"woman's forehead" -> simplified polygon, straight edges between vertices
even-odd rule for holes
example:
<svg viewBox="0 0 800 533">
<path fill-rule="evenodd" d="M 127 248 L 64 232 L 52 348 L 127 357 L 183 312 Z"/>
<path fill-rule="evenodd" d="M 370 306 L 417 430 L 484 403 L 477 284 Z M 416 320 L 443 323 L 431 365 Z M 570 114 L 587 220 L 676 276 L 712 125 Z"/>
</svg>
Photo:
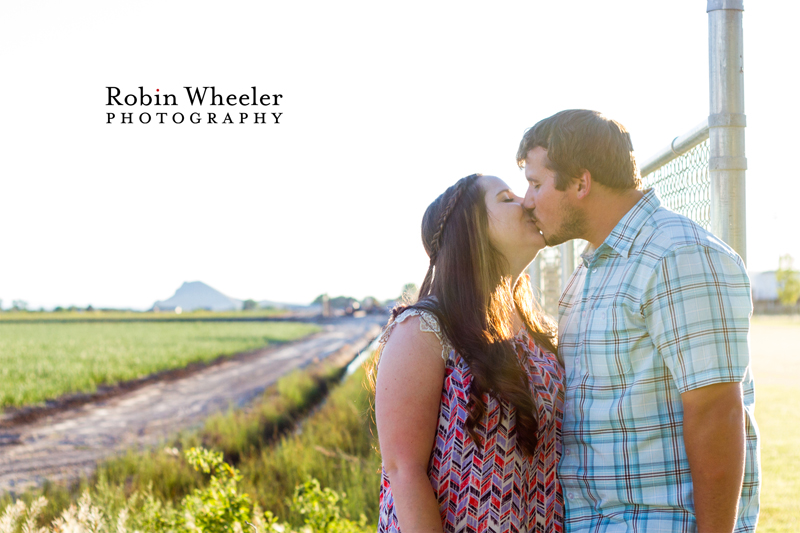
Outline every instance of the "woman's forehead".
<svg viewBox="0 0 800 533">
<path fill-rule="evenodd" d="M 487 175 L 480 178 L 482 186 L 487 193 L 498 193 L 504 190 L 510 189 L 510 187 L 501 179 L 495 176 Z"/>
</svg>

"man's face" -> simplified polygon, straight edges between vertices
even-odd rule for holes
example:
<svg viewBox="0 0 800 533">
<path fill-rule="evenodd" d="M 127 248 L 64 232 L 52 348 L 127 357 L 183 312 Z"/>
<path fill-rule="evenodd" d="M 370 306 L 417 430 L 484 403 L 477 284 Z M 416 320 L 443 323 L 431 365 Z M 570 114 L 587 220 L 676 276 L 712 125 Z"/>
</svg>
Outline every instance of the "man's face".
<svg viewBox="0 0 800 533">
<path fill-rule="evenodd" d="M 583 234 L 586 225 L 583 213 L 573 206 L 569 196 L 570 186 L 564 191 L 560 191 L 555 188 L 556 172 L 547 167 L 547 151 L 541 147 L 536 147 L 528 152 L 525 162 L 525 175 L 528 185 L 523 204 L 541 232 L 547 245 L 554 246 L 575 238 L 579 238 Z"/>
</svg>

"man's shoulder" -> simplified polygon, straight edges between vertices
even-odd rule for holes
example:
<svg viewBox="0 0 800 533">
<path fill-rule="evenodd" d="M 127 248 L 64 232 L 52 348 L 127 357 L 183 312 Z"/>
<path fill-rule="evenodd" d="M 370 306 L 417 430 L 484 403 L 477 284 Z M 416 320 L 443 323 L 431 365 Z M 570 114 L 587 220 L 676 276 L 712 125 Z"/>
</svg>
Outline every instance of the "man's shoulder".
<svg viewBox="0 0 800 533">
<path fill-rule="evenodd" d="M 687 217 L 662 207 L 658 207 L 637 237 L 634 248 L 656 264 L 666 257 L 672 255 L 688 255 L 701 253 L 707 255 L 719 255 L 727 258 L 746 272 L 744 264 L 740 256 L 727 244 L 709 231 Z"/>
</svg>

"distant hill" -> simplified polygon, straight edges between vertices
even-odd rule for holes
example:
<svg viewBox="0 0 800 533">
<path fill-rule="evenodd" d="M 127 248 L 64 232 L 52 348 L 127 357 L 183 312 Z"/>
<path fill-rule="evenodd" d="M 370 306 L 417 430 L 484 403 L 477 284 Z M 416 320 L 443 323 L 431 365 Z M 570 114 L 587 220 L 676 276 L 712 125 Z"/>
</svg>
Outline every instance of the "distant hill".
<svg viewBox="0 0 800 533">
<path fill-rule="evenodd" d="M 158 301 L 153 304 L 153 309 L 171 311 L 179 307 L 184 311 L 192 311 L 198 309 L 206 309 L 214 311 L 220 311 L 241 310 L 243 306 L 243 301 L 227 296 L 202 282 L 198 281 L 192 282 L 184 282 L 171 298 L 163 301 Z"/>
</svg>

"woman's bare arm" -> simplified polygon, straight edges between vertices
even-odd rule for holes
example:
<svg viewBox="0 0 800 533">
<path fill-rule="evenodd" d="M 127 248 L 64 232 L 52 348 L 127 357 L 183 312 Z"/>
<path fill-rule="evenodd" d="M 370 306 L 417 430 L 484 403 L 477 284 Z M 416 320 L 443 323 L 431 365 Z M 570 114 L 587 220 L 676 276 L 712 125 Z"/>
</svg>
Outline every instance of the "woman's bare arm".
<svg viewBox="0 0 800 533">
<path fill-rule="evenodd" d="M 443 529 L 437 500 L 427 475 L 427 469 L 436 434 L 445 364 L 441 356 L 442 347 L 434 333 L 420 331 L 418 317 L 411 317 L 396 326 L 382 352 L 376 382 L 376 419 L 383 465 L 391 483 L 399 525 L 404 533 L 432 532 L 441 533 Z"/>
</svg>

